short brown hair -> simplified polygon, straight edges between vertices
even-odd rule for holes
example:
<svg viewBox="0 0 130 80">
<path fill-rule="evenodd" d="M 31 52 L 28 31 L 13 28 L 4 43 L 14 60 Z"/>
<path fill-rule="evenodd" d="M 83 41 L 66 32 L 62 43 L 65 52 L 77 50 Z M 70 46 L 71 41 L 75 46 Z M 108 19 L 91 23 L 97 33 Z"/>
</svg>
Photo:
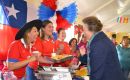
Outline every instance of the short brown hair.
<svg viewBox="0 0 130 80">
<path fill-rule="evenodd" d="M 128 36 L 124 36 L 123 35 L 122 40 L 126 39 L 130 39 L 129 38 Z"/>
<path fill-rule="evenodd" d="M 103 25 L 97 17 L 93 16 L 88 16 L 90 17 L 87 17 L 83 19 L 83 23 L 88 25 L 88 30 L 93 32 L 97 32 L 102 30 Z"/>
</svg>

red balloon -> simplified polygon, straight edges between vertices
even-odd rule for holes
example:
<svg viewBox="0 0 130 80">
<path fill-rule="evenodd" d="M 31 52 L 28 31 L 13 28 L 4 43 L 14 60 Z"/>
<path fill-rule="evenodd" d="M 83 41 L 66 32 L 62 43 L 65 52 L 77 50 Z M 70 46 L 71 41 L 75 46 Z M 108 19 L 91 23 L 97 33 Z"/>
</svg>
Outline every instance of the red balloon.
<svg viewBox="0 0 130 80">
<path fill-rule="evenodd" d="M 58 0 L 43 0 L 42 4 L 43 4 L 48 7 L 52 9 L 52 10 L 56 10 L 57 6 L 56 1 Z"/>
<path fill-rule="evenodd" d="M 71 24 L 65 19 L 59 14 L 61 13 L 57 13 L 57 20 L 56 21 L 57 25 L 56 30 L 58 30 L 60 28 L 68 29 L 72 24 Z"/>
</svg>

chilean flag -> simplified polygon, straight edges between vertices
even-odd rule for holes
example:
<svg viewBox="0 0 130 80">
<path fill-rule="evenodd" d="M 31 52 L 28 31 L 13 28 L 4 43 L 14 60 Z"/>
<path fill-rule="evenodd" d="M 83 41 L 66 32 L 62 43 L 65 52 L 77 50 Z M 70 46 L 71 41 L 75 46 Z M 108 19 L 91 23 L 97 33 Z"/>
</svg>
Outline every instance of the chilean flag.
<svg viewBox="0 0 130 80">
<path fill-rule="evenodd" d="M 6 60 L 6 57 L 8 49 L 10 44 L 14 39 L 15 35 L 20 28 L 27 22 L 31 20 L 36 19 L 38 18 L 37 13 L 36 14 L 37 10 L 32 5 L 28 3 L 28 0 L 24 1 L 26 0 L 0 0 L 0 60 Z"/>
</svg>

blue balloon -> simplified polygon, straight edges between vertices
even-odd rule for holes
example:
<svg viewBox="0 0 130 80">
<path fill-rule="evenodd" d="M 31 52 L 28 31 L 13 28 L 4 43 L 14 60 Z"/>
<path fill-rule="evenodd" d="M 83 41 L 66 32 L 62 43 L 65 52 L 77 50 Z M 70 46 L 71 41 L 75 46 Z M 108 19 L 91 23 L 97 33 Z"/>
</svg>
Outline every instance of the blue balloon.
<svg viewBox="0 0 130 80">
<path fill-rule="evenodd" d="M 77 7 L 75 3 L 73 3 L 71 4 L 67 7 L 63 8 L 63 10 L 59 11 L 62 17 L 66 19 L 68 21 L 70 21 L 68 22 L 72 24 L 75 20 L 77 16 Z"/>
<path fill-rule="evenodd" d="M 63 18 L 65 19 L 71 24 L 74 22 L 77 17 L 77 7 L 75 2 L 71 4 L 67 7 L 63 8 L 63 10 L 59 11 L 55 11 L 48 7 L 43 4 L 41 4 L 38 11 L 39 12 L 38 16 L 39 14 L 39 19 L 44 20 L 46 20 L 54 16 L 55 12 L 56 12 L 60 13 Z"/>
<path fill-rule="evenodd" d="M 39 19 L 44 20 L 48 20 L 49 18 L 54 16 L 55 13 L 56 12 L 43 4 L 41 4 L 38 11 L 39 13 L 38 12 Z"/>
</svg>

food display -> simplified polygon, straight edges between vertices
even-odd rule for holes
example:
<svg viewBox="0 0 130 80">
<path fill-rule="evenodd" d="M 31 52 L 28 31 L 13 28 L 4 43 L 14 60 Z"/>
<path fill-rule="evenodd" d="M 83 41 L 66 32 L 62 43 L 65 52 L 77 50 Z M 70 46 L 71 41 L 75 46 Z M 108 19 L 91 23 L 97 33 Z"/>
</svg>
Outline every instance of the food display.
<svg viewBox="0 0 130 80">
<path fill-rule="evenodd" d="M 35 73 L 36 78 L 39 80 L 72 80 L 71 73 L 69 72 L 69 68 L 63 67 L 42 67 L 43 69 L 42 70 L 38 70 L 37 73 Z"/>
<path fill-rule="evenodd" d="M 88 72 L 86 67 L 82 68 L 80 70 L 76 70 L 75 73 L 76 76 L 81 76 L 81 77 L 89 75 L 88 74 Z"/>
<path fill-rule="evenodd" d="M 69 60 L 70 60 L 74 57 L 71 55 L 56 55 L 51 57 L 55 63 L 63 62 Z"/>
</svg>

